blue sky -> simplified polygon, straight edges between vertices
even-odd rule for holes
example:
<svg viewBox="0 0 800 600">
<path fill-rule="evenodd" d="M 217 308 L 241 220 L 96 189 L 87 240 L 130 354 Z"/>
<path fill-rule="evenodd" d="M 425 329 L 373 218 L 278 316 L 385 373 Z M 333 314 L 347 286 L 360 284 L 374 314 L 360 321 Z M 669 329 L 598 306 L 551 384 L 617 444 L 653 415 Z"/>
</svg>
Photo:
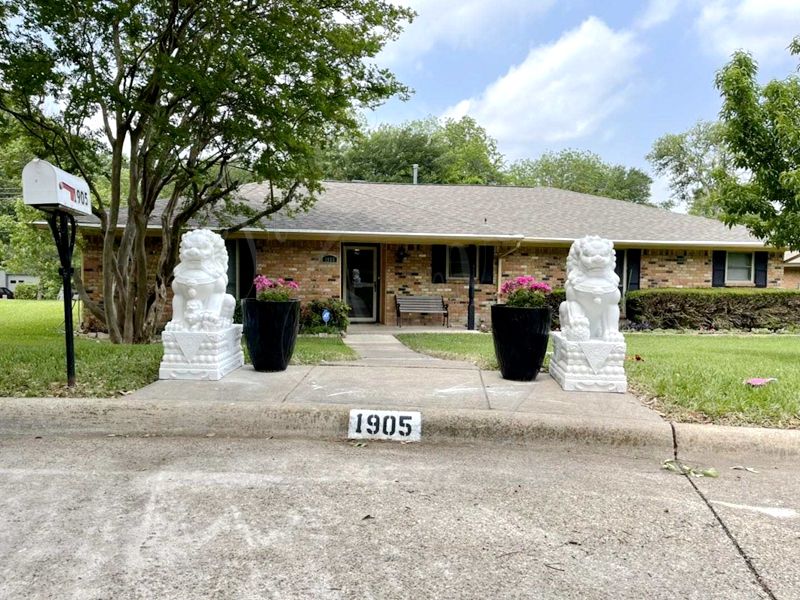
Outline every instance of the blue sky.
<svg viewBox="0 0 800 600">
<path fill-rule="evenodd" d="M 685 131 L 700 119 L 715 120 L 720 104 L 713 77 L 735 49 L 747 49 L 758 59 L 761 79 L 783 78 L 796 71 L 798 61 L 785 50 L 794 35 L 800 35 L 800 0 L 606 0 L 397 0 L 418 12 L 416 21 L 378 57 L 378 63 L 391 69 L 416 92 L 408 102 L 393 100 L 366 116 L 371 126 L 381 122 L 396 123 L 429 116 L 473 116 L 496 139 L 507 160 L 539 156 L 543 151 L 570 148 L 592 150 L 608 161 L 651 170 L 645 156 L 656 139 L 665 133 Z M 654 201 L 668 194 L 663 180 L 653 185 Z"/>
</svg>

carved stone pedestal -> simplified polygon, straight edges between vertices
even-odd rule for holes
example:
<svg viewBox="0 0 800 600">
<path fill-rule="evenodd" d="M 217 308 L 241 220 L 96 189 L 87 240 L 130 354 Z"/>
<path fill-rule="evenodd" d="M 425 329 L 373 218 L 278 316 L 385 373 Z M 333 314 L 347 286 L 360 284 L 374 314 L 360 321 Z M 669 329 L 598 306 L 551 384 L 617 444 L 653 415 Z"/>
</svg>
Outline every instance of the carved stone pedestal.
<svg viewBox="0 0 800 600">
<path fill-rule="evenodd" d="M 218 380 L 244 364 L 244 358 L 241 346 L 242 324 L 234 324 L 217 331 L 164 331 L 162 335 L 164 353 L 159 372 L 159 379 Z"/>
<path fill-rule="evenodd" d="M 627 380 L 624 368 L 626 345 L 624 341 L 616 342 L 608 342 L 600 340 L 578 341 L 567 340 L 563 333 L 554 331 L 551 335 L 554 346 L 554 354 L 549 367 L 549 374 L 567 391 L 617 392 L 624 393 L 627 389 Z"/>
</svg>

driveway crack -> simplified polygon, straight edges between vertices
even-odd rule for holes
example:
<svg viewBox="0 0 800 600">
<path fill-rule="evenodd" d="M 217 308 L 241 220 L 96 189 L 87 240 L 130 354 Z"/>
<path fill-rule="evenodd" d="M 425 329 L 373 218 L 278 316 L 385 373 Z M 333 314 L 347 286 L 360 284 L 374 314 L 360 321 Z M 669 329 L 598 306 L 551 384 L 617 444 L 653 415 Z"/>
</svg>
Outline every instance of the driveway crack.
<svg viewBox="0 0 800 600">
<path fill-rule="evenodd" d="M 282 404 L 286 402 L 289 397 L 293 394 L 300 385 L 302 383 L 307 379 L 310 374 L 316 367 L 315 365 L 304 374 L 292 388 L 283 398 L 281 401 Z"/>
<path fill-rule="evenodd" d="M 778 600 L 775 595 L 754 564 L 752 560 L 739 543 L 718 512 L 693 480 L 691 474 L 685 473 L 683 475 L 712 514 L 730 541 L 753 575 L 760 586 L 771 600 Z M 674 460 L 678 463 L 678 445 L 677 434 L 674 422 L 670 421 L 670 426 L 672 431 Z"/>
<path fill-rule="evenodd" d="M 486 402 L 488 408 L 492 411 L 492 408 L 488 393 L 482 373 L 482 369 L 478 368 L 478 371 L 481 384 Z"/>
</svg>

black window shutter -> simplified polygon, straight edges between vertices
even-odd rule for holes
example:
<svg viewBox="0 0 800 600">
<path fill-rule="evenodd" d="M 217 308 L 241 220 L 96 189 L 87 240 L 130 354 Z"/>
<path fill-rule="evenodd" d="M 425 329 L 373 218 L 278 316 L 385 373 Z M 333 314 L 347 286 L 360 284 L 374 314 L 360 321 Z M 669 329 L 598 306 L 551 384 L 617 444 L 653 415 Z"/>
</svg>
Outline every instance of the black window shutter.
<svg viewBox="0 0 800 600">
<path fill-rule="evenodd" d="M 482 284 L 491 284 L 494 280 L 494 246 L 479 246 L 479 261 L 478 261 L 480 270 L 479 277 L 479 282 Z"/>
<path fill-rule="evenodd" d="M 628 249 L 627 251 L 628 291 L 640 290 L 641 253 L 641 249 Z"/>
<path fill-rule="evenodd" d="M 712 256 L 712 287 L 724 287 L 725 283 L 726 253 L 726 251 L 713 251 Z"/>
<path fill-rule="evenodd" d="M 769 252 L 755 252 L 755 258 L 754 262 L 755 272 L 755 286 L 759 288 L 767 288 Z"/>
<path fill-rule="evenodd" d="M 446 283 L 447 261 L 447 245 L 433 245 L 431 254 L 432 260 L 432 283 Z"/>
<path fill-rule="evenodd" d="M 253 239 L 238 239 L 239 249 L 239 289 L 241 298 L 255 298 L 256 292 L 253 282 L 255 276 L 256 264 L 256 251 Z"/>
<path fill-rule="evenodd" d="M 626 250 L 622 249 L 617 249 L 615 252 L 616 261 L 615 266 L 615 273 L 619 278 L 620 284 L 619 283 L 620 290 L 623 283 L 623 274 L 625 254 Z"/>
</svg>

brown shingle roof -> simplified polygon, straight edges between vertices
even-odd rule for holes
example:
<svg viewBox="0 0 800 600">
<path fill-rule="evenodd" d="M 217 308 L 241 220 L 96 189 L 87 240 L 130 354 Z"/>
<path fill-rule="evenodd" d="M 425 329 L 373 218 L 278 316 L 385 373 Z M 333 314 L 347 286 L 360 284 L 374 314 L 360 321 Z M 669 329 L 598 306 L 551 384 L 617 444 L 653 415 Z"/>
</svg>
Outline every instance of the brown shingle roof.
<svg viewBox="0 0 800 600">
<path fill-rule="evenodd" d="M 265 224 L 268 230 L 291 232 L 327 232 L 396 233 L 414 234 L 524 237 L 528 241 L 568 241 L 593 233 L 618 242 L 666 243 L 717 246 L 764 245 L 743 227 L 729 228 L 718 221 L 612 199 L 545 187 L 533 188 L 494 186 L 388 184 L 335 182 L 324 182 L 325 190 L 310 211 L 291 218 L 276 214 Z M 240 195 L 254 204 L 266 191 L 266 187 L 259 184 L 248 184 L 241 189 Z"/>
<path fill-rule="evenodd" d="M 251 227 L 244 230 L 292 233 L 311 238 L 318 236 L 354 236 L 416 240 L 455 238 L 497 240 L 523 240 L 530 243 L 567 243 L 586 235 L 599 235 L 625 245 L 659 245 L 717 247 L 763 247 L 763 243 L 754 237 L 743 227 L 729 228 L 717 220 L 676 213 L 653 207 L 547 187 L 529 187 L 391 184 L 346 182 L 323 182 L 324 190 L 310 210 L 292 217 L 279 212 L 262 221 L 263 227 Z M 253 183 L 242 186 L 237 194 L 256 210 L 268 192 L 268 185 Z M 220 226 L 213 217 L 193 222 L 192 226 Z M 158 206 L 150 221 L 150 227 L 158 227 Z M 81 221 L 97 221 L 92 217 Z"/>
</svg>

